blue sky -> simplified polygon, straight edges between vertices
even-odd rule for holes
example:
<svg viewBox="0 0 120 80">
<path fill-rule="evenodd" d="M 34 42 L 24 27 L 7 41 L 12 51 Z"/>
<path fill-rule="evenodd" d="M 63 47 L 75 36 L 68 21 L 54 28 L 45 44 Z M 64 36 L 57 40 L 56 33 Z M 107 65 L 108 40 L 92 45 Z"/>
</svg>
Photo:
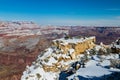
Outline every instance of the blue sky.
<svg viewBox="0 0 120 80">
<path fill-rule="evenodd" d="M 42 25 L 79 25 L 96 26 L 120 26 L 120 0 L 0 0 L 0 20 L 7 21 L 33 21 Z"/>
</svg>

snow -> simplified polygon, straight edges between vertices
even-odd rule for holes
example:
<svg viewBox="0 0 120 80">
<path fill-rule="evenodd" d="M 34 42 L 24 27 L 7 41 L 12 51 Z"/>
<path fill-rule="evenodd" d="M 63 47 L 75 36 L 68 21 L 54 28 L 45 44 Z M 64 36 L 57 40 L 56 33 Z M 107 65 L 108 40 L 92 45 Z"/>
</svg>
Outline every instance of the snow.
<svg viewBox="0 0 120 80">
<path fill-rule="evenodd" d="M 45 50 L 47 51 L 43 54 L 45 55 L 40 58 L 43 59 L 44 59 L 52 54 L 53 51 L 52 48 L 49 48 Z"/>
<path fill-rule="evenodd" d="M 90 61 L 86 64 L 86 68 L 80 69 L 77 71 L 79 75 L 81 75 L 85 77 L 89 76 L 87 75 L 92 76 L 97 76 L 95 77 L 102 76 L 104 74 L 109 74 L 111 73 L 107 70 L 109 69 L 105 69 L 99 66 L 97 66 L 96 67 L 97 61 L 92 60 Z"/>
<path fill-rule="evenodd" d="M 92 56 L 93 59 L 97 61 L 101 61 L 100 60 L 97 56 L 98 55 L 96 55 Z"/>
<path fill-rule="evenodd" d="M 110 59 L 115 59 L 119 58 L 119 55 L 117 54 L 111 54 L 106 56 L 102 55 L 103 58 Z"/>
<path fill-rule="evenodd" d="M 110 55 L 109 55 L 105 57 L 106 56 L 100 56 L 105 59 L 101 62 L 100 61 L 100 60 L 97 55 L 94 55 L 92 60 L 88 61 L 85 66 L 85 68 L 81 68 L 77 70 L 75 74 L 72 75 L 67 77 L 68 79 L 69 80 L 73 79 L 75 76 L 81 76 L 86 78 L 99 77 L 106 75 L 108 75 L 115 71 L 119 72 L 118 71 L 120 72 L 120 69 L 114 69 L 116 68 L 111 69 L 110 67 L 110 69 L 105 67 L 110 65 L 110 60 L 108 59 L 114 59 L 118 58 L 118 54 L 112 54 Z M 114 56 L 116 57 L 113 57 Z"/>
<path fill-rule="evenodd" d="M 45 72 L 43 69 L 43 68 L 38 67 L 37 69 L 33 69 L 33 66 L 31 66 L 31 73 L 30 74 L 26 74 L 27 71 L 22 74 L 24 74 L 21 78 L 21 80 L 26 80 L 26 77 L 28 77 L 28 80 L 37 80 L 38 79 L 36 74 L 40 74 L 42 79 L 44 80 L 49 79 L 50 80 L 54 80 L 54 77 L 57 75 L 55 73 L 49 72 Z M 42 73 L 42 74 L 41 75 L 41 73 Z"/>
<path fill-rule="evenodd" d="M 115 43 L 114 41 L 110 46 L 111 47 L 117 47 L 115 48 L 120 49 L 120 44 L 117 44 L 117 40 L 118 41 L 117 39 Z"/>
<path fill-rule="evenodd" d="M 74 79 L 76 75 L 77 76 L 81 76 L 85 78 L 100 77 L 106 75 L 108 75 L 115 71 L 119 71 L 120 73 L 120 70 L 118 69 L 116 69 L 112 68 L 114 69 L 108 68 L 105 67 L 110 65 L 110 63 L 109 59 L 119 58 L 118 57 L 118 55 L 116 54 L 112 54 L 110 55 L 106 56 L 102 56 L 100 57 L 104 59 L 102 60 L 104 61 L 100 62 L 100 58 L 96 55 L 93 55 L 91 60 L 90 60 L 86 63 L 85 68 L 79 68 L 74 74 L 67 77 L 68 79 L 69 80 Z M 39 80 L 43 79 L 44 80 L 46 79 L 47 80 L 56 80 L 54 79 L 59 77 L 59 71 L 58 73 L 56 72 L 57 73 L 53 72 L 45 72 L 42 67 L 39 66 L 38 68 L 34 69 L 34 67 L 35 65 L 30 66 L 32 67 L 27 67 L 28 69 L 24 72 L 22 78 L 21 76 L 21 80 L 25 80 L 26 77 L 30 77 L 29 78 L 28 80 L 36 80 L 38 79 L 36 75 L 37 74 L 39 73 L 41 75 L 41 79 Z M 53 58 L 55 57 L 50 57 L 48 62 L 44 64 L 48 65 L 52 65 L 52 63 L 56 63 L 57 61 Z M 65 62 L 62 60 L 61 62 L 60 60 L 61 65 L 70 65 L 70 64 L 75 62 L 76 61 L 78 60 L 73 60 Z M 47 51 L 43 56 L 46 57 L 44 56 L 48 57 L 48 53 L 50 56 L 50 51 L 52 54 L 51 50 L 52 52 L 51 48 L 48 48 Z M 30 69 L 31 73 L 28 73 Z M 69 51 L 73 51 L 72 49 Z M 66 56 L 68 55 L 64 55 L 64 57 Z M 41 58 L 45 59 L 42 57 L 41 57 Z M 83 56 L 82 54 L 81 56 Z M 116 57 L 113 57 L 114 56 Z"/>
<path fill-rule="evenodd" d="M 109 60 L 105 60 L 100 64 L 103 66 L 109 66 L 110 65 L 110 61 Z"/>
<path fill-rule="evenodd" d="M 96 45 L 95 47 L 95 51 L 96 49 L 97 51 L 102 47 L 100 45 Z"/>
<path fill-rule="evenodd" d="M 74 49 L 69 49 L 70 54 L 72 54 L 74 51 Z"/>
<path fill-rule="evenodd" d="M 53 58 L 52 56 L 46 64 L 48 65 L 52 65 L 53 63 L 57 63 L 58 61 Z"/>
<path fill-rule="evenodd" d="M 98 56 L 96 55 L 93 56 L 94 59 L 89 60 L 87 63 L 84 64 L 86 64 L 85 67 L 86 68 L 79 68 L 74 74 L 67 77 L 68 79 L 69 80 L 74 79 L 75 76 L 81 76 L 86 78 L 99 77 L 106 75 L 108 75 L 115 71 L 120 72 L 120 69 L 114 69 L 116 68 L 110 69 L 112 68 L 108 69 L 110 68 L 105 68 L 105 67 L 110 65 L 110 63 L 109 59 L 112 58 L 118 58 L 118 55 L 117 55 L 111 54 L 113 55 L 109 55 L 104 58 L 104 56 L 102 56 L 104 59 L 101 63 L 100 60 Z M 40 80 L 42 79 L 46 80 L 44 79 L 49 80 L 55 80 L 55 77 L 56 79 L 59 75 L 59 73 L 47 72 L 44 71 L 43 68 L 39 67 L 36 69 L 34 69 L 34 66 L 28 67 L 29 69 L 23 73 L 23 76 L 21 78 L 21 80 L 25 80 L 26 77 L 30 77 L 29 78 L 28 80 L 36 80 L 38 79 L 36 75 L 38 73 L 42 75 L 40 76 L 42 76 Z M 72 60 L 67 62 L 62 61 L 59 63 L 64 64 L 66 64 L 67 65 L 71 63 L 73 63 L 76 61 Z M 49 60 L 48 65 L 52 65 L 50 64 L 56 61 L 54 59 L 52 56 Z M 30 68 L 31 73 L 28 74 L 27 72 L 29 71 Z M 48 53 L 50 50 L 51 49 L 48 49 Z M 112 56 L 116 56 L 117 57 L 112 57 Z"/>
<path fill-rule="evenodd" d="M 55 50 L 60 51 L 56 49 L 58 48 L 53 48 L 55 49 L 51 48 L 47 48 L 49 49 L 46 49 L 43 55 L 38 57 L 37 62 L 36 64 L 35 62 L 32 66 L 28 67 L 27 68 L 26 72 L 25 70 L 22 77 L 21 76 L 21 80 L 25 80 L 27 76 L 29 79 L 27 80 L 37 80 L 38 79 L 36 75 L 37 74 L 39 73 L 41 75 L 41 79 L 39 80 L 43 79 L 43 80 L 47 79 L 46 80 L 50 79 L 48 80 L 55 80 L 55 78 L 58 78 L 59 74 L 59 72 L 53 73 L 55 72 L 45 72 L 42 66 L 41 65 L 40 63 L 39 65 L 40 61 L 43 65 L 44 64 L 48 66 L 52 66 L 54 62 L 55 63 L 56 63 L 59 61 L 57 60 L 53 57 L 58 57 L 59 58 L 61 56 L 66 58 L 70 58 L 68 55 L 64 54 L 57 54 L 52 52 Z M 61 65 L 59 67 L 67 65 L 69 65 L 74 62 L 76 61 L 74 60 L 73 60 L 65 62 L 62 60 L 59 62 Z M 74 50 L 75 49 L 73 49 L 68 50 L 70 51 L 71 54 Z M 44 59 L 48 59 L 48 62 L 45 62 Z M 39 66 L 37 67 L 35 69 L 35 66 Z"/>
<path fill-rule="evenodd" d="M 38 80 L 37 75 L 35 75 L 39 73 L 41 76 L 40 80 L 56 80 L 56 79 L 58 80 L 60 76 L 60 72 L 63 72 L 59 70 L 58 72 L 54 72 L 50 71 L 51 72 L 45 72 L 44 68 L 43 70 L 43 66 L 42 64 L 48 65 L 46 66 L 51 66 L 54 64 L 52 63 L 57 63 L 62 64 L 56 67 L 56 68 L 60 67 L 61 68 L 62 66 L 69 65 L 67 66 L 74 68 L 70 65 L 78 61 L 80 62 L 81 61 L 81 57 L 84 57 L 84 54 L 82 54 L 78 55 L 76 59 L 72 60 L 64 61 L 63 59 L 69 58 L 71 57 L 67 55 L 74 53 L 72 52 L 74 52 L 74 48 L 73 50 L 72 48 L 67 51 L 69 52 L 65 54 L 64 55 L 60 49 L 49 47 L 49 48 L 45 50 L 45 52 L 41 55 L 39 55 L 37 61 L 36 59 L 36 63 L 35 63 L 29 67 L 27 67 L 26 71 L 24 71 L 22 76 L 21 79 L 22 80 L 26 80 L 26 77 L 30 78 L 27 80 Z M 114 69 L 109 68 L 110 64 L 110 59 L 119 59 L 119 55 L 117 54 L 101 55 L 96 54 L 94 55 L 90 55 L 90 50 L 86 50 L 89 57 L 88 56 L 89 60 L 88 58 L 89 61 L 85 63 L 85 68 L 82 68 L 82 67 L 77 70 L 76 71 L 74 74 L 67 76 L 68 80 L 72 80 L 76 77 L 74 76 L 80 76 L 85 78 L 100 77 L 105 75 L 109 75 L 113 72 L 115 71 L 120 72 L 120 69 L 112 68 Z M 66 40 L 62 38 L 63 39 L 56 39 L 62 41 L 61 44 L 78 43 L 82 41 L 82 42 L 89 38 L 81 39 L 68 39 Z M 107 50 L 104 47 L 97 45 L 96 46 L 94 49 L 95 49 L 96 53 L 98 53 L 99 49 L 103 48 L 103 49 Z M 60 57 L 64 58 L 58 62 L 58 60 L 56 59 L 60 58 Z M 94 37 L 90 37 L 90 40 L 91 39 L 95 38 Z M 69 68 L 66 68 L 66 70 L 69 70 Z M 46 62 L 45 59 L 48 59 Z M 54 41 L 56 41 L 55 39 Z M 43 63 L 41 64 L 39 63 Z M 37 66 L 39 67 L 36 67 Z"/>
<path fill-rule="evenodd" d="M 78 39 L 78 38 L 67 39 L 63 38 L 54 40 L 55 41 L 62 41 L 62 43 L 60 44 L 66 45 L 70 43 L 76 43 L 74 44 L 79 43 L 80 43 L 85 41 L 89 39 L 94 39 L 95 37 L 93 35 L 92 37 L 84 38 L 86 39 L 82 38 Z"/>
<path fill-rule="evenodd" d="M 115 47 L 120 49 L 120 45 L 115 45 Z"/>
</svg>

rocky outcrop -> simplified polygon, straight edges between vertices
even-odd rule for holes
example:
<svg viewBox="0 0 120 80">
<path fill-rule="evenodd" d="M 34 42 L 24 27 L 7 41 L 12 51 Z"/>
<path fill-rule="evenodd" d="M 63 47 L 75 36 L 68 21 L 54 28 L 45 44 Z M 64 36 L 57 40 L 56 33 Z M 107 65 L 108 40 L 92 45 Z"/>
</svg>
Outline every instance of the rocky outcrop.
<svg viewBox="0 0 120 80">
<path fill-rule="evenodd" d="M 48 56 L 46 59 L 48 60 L 52 57 L 54 57 L 58 62 L 52 64 L 52 66 L 44 65 L 43 64 L 43 69 L 47 72 L 53 71 L 54 72 L 59 71 L 59 69 L 60 65 L 63 70 L 64 70 L 68 68 L 70 66 L 68 65 L 62 65 L 60 62 L 63 60 L 65 62 L 72 60 L 74 60 L 78 57 L 77 56 L 83 53 L 88 49 L 93 49 L 91 48 L 95 47 L 95 44 L 94 44 L 96 40 L 95 41 L 95 37 L 91 37 L 87 38 L 77 38 L 79 39 L 75 38 L 65 40 L 64 38 L 62 39 L 58 39 L 53 41 L 52 43 L 52 47 L 55 47 L 59 50 L 61 51 L 59 51 L 55 50 L 53 52 L 55 51 L 55 54 L 62 55 L 56 58 L 53 54 L 52 56 Z"/>
<path fill-rule="evenodd" d="M 64 38 L 53 40 L 53 43 L 52 41 L 51 47 L 50 47 L 44 51 L 44 52 L 39 55 L 36 61 L 34 61 L 30 67 L 28 66 L 27 66 L 25 71 L 23 73 L 23 77 L 22 75 L 21 80 L 25 80 L 26 78 L 29 79 L 38 79 L 37 73 L 38 74 L 40 75 L 40 79 L 48 79 L 47 76 L 51 76 L 50 79 L 53 80 L 55 80 L 51 78 L 57 78 L 58 74 L 59 73 L 62 71 L 64 71 L 68 69 L 69 67 L 70 69 L 71 64 L 76 61 L 80 59 L 80 55 L 88 49 L 90 49 L 94 47 L 95 47 L 94 41 L 95 43 L 95 37 L 87 37 L 85 38 L 70 38 L 66 39 Z M 79 67 L 78 65 L 77 68 Z M 34 74 L 33 72 L 34 70 Z"/>
<path fill-rule="evenodd" d="M 114 42 L 111 44 L 111 49 L 113 53 L 120 53 L 120 38 L 118 39 Z"/>
<path fill-rule="evenodd" d="M 89 38 L 85 37 L 80 39 L 78 38 L 79 39 L 75 38 L 76 39 L 72 38 L 74 39 L 69 39 L 64 40 L 66 39 L 61 39 L 55 40 L 53 41 L 52 45 L 57 47 L 58 48 L 63 51 L 64 54 L 68 52 L 69 52 L 70 49 L 74 49 L 74 52 L 72 52 L 76 55 L 84 52 L 85 50 L 93 48 L 95 45 L 96 44 L 94 44 L 96 40 L 95 37 L 91 37 Z M 69 41 L 69 40 L 70 40 L 70 44 Z"/>
<path fill-rule="evenodd" d="M 95 41 L 95 37 L 87 37 L 89 38 L 85 37 L 87 38 L 78 38 L 64 39 L 65 38 L 54 40 L 52 43 L 52 47 L 56 47 L 59 51 L 55 50 L 56 51 L 55 54 L 60 55 L 62 55 L 56 58 L 56 59 L 58 62 L 52 64 L 52 66 L 46 66 L 48 65 L 44 66 L 43 65 L 44 70 L 49 72 L 52 71 L 54 72 L 59 71 L 59 66 L 61 66 L 62 70 L 64 70 L 68 68 L 69 67 L 71 66 L 67 65 L 64 65 L 60 63 L 62 61 L 67 62 L 73 60 L 74 60 L 78 57 L 77 56 L 83 53 L 88 49 L 93 49 L 91 48 L 95 47 L 95 43 L 94 45 Z M 55 59 L 54 53 L 53 55 L 46 58 L 47 59 L 48 59 L 49 61 L 50 57 L 54 57 Z"/>
</svg>

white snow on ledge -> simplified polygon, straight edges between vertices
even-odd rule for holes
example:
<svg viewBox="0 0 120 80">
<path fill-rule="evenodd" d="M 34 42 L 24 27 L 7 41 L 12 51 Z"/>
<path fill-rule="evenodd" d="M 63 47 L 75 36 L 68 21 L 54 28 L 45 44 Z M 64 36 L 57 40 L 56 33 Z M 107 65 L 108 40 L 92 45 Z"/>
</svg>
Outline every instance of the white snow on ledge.
<svg viewBox="0 0 120 80">
<path fill-rule="evenodd" d="M 97 62 L 97 61 L 92 60 L 90 61 L 86 64 L 86 68 L 81 68 L 73 75 L 67 78 L 70 79 L 74 79 L 72 78 L 76 75 L 79 75 L 83 77 L 89 78 L 90 77 L 99 77 L 104 75 L 105 74 L 111 74 L 111 72 L 107 69 L 103 68 L 99 66 L 96 66 Z"/>
<path fill-rule="evenodd" d="M 100 63 L 98 59 L 97 61 L 97 56 L 95 56 L 97 55 L 93 56 L 95 60 L 91 60 L 86 63 L 85 62 L 86 66 L 85 68 L 81 68 L 77 70 L 75 74 L 72 75 L 67 77 L 68 79 L 69 80 L 73 79 L 75 76 L 81 76 L 85 78 L 99 77 L 101 77 L 105 75 L 109 75 L 113 73 L 111 72 L 117 72 L 115 71 L 120 72 L 120 69 L 115 69 L 117 68 L 111 69 L 112 68 L 108 69 L 110 68 L 105 68 L 105 66 L 109 66 L 110 64 L 109 58 L 110 59 L 115 59 L 112 57 L 116 55 L 110 55 L 112 56 L 108 55 L 110 56 L 106 56 L 106 60 L 104 60 L 104 61 Z M 115 58 L 116 58 L 117 60 L 118 56 L 117 54 Z"/>
<path fill-rule="evenodd" d="M 72 43 L 76 43 L 74 44 L 78 43 L 83 42 L 90 39 L 95 39 L 95 36 L 93 36 L 91 37 L 79 38 L 66 39 L 64 38 L 53 40 L 53 42 L 58 41 L 62 41 L 61 44 L 68 45 L 66 44 Z"/>
</svg>

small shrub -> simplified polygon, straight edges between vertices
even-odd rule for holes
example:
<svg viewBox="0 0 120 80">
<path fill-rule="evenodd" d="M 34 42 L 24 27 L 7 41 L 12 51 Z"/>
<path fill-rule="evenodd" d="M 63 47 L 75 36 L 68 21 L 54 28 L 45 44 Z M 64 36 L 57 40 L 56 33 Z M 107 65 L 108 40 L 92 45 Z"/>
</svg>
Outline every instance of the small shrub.
<svg viewBox="0 0 120 80">
<path fill-rule="evenodd" d="M 47 58 L 43 60 L 46 62 L 48 62 L 50 60 Z"/>
<path fill-rule="evenodd" d="M 110 48 L 108 48 L 107 47 L 106 52 L 107 55 L 111 53 L 112 52 Z"/>
<path fill-rule="evenodd" d="M 42 77 L 41 76 L 38 72 L 36 75 L 38 79 L 38 80 Z"/>
<path fill-rule="evenodd" d="M 102 49 L 99 49 L 98 54 L 99 55 L 105 55 L 106 53 L 106 51 Z"/>
<path fill-rule="evenodd" d="M 28 80 L 28 77 L 26 77 L 26 80 Z"/>
<path fill-rule="evenodd" d="M 95 55 L 97 51 L 95 49 L 91 49 L 90 51 L 90 55 Z"/>
</svg>

